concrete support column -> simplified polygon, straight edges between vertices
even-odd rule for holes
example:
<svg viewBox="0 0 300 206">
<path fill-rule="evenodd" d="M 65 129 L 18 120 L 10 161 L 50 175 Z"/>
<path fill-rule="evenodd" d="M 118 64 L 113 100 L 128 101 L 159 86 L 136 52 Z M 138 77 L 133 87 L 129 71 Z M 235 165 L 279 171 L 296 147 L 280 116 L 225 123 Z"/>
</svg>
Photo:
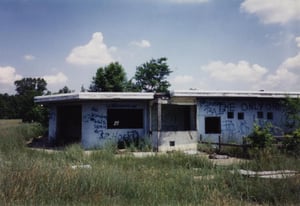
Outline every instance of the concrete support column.
<svg viewBox="0 0 300 206">
<path fill-rule="evenodd" d="M 157 103 L 157 141 L 156 141 L 157 143 L 156 148 L 157 146 L 157 151 L 158 151 L 161 134 L 162 122 L 162 109 L 161 100 L 159 99 Z"/>
</svg>

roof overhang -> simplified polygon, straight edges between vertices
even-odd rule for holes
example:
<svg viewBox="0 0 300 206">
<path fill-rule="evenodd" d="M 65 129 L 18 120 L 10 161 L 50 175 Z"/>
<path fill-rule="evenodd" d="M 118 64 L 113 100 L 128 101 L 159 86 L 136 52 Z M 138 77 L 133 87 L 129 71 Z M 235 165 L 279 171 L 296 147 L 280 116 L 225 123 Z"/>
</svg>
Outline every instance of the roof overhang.
<svg viewBox="0 0 300 206">
<path fill-rule="evenodd" d="M 212 91 L 190 90 L 176 90 L 170 93 L 170 98 L 168 102 L 172 99 L 173 103 L 179 102 L 183 101 L 184 102 L 194 103 L 196 98 L 280 98 L 284 98 L 288 97 L 293 98 L 300 98 L 300 92 L 290 92 L 268 91 Z M 83 92 L 81 93 L 72 93 L 51 95 L 41 96 L 34 97 L 34 101 L 41 104 L 52 103 L 66 102 L 81 101 L 91 101 L 112 100 L 110 101 L 117 100 L 155 100 L 155 93 L 137 92 Z"/>
<path fill-rule="evenodd" d="M 172 92 L 171 93 L 171 97 L 194 97 L 198 98 L 205 97 L 210 97 L 215 98 L 213 97 L 222 98 L 226 97 L 231 98 L 284 98 L 288 97 L 293 98 L 300 98 L 300 92 L 290 92 L 270 91 L 211 91 L 191 90 L 176 90 Z"/>
<path fill-rule="evenodd" d="M 150 100 L 154 99 L 154 93 L 147 93 L 127 92 L 84 92 L 80 93 L 76 93 L 58 94 L 54 95 L 38 96 L 33 99 L 37 103 L 49 103 L 62 102 L 79 101 L 100 100 Z"/>
</svg>

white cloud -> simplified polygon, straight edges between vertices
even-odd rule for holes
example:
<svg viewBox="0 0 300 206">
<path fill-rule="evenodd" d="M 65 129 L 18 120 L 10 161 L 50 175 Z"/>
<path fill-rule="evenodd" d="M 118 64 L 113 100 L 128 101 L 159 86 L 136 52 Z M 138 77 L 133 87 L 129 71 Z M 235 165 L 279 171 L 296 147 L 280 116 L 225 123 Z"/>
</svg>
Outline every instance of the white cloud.
<svg viewBox="0 0 300 206">
<path fill-rule="evenodd" d="M 24 55 L 24 59 L 28 61 L 31 61 L 36 59 L 36 57 L 30 54 L 26 54 L 28 55 Z"/>
<path fill-rule="evenodd" d="M 251 64 L 246 61 L 240 61 L 236 63 L 226 63 L 222 61 L 214 61 L 202 66 L 198 72 L 198 76 L 184 75 L 179 75 L 175 77 L 170 81 L 173 89 L 202 89 L 209 90 L 213 89 L 222 90 L 256 90 L 260 89 L 261 84 L 260 86 L 259 82 L 263 81 L 264 78 L 268 71 L 266 68 L 261 66 L 257 64 Z"/>
<path fill-rule="evenodd" d="M 207 65 L 202 66 L 201 70 L 208 73 L 210 78 L 216 81 L 231 82 L 233 81 L 242 83 L 243 84 L 247 84 L 256 82 L 262 79 L 263 75 L 267 73 L 267 69 L 259 65 L 255 64 L 251 65 L 251 64 L 245 61 L 240 61 L 237 63 L 225 63 L 221 61 L 213 61 L 215 62 L 211 62 Z"/>
<path fill-rule="evenodd" d="M 184 4 L 195 3 L 206 3 L 210 1 L 211 0 L 168 0 L 169 2 L 174 3 Z"/>
<path fill-rule="evenodd" d="M 293 91 L 299 91 L 300 87 L 299 86 L 299 80 L 300 82 L 299 74 L 296 74 L 288 70 L 290 69 L 283 67 L 279 67 L 275 72 L 274 74 L 269 74 L 264 81 L 260 83 L 262 89 L 263 88 L 264 88 L 268 90 L 274 90 Z"/>
<path fill-rule="evenodd" d="M 245 0 L 241 5 L 241 9 L 248 13 L 257 15 L 264 24 L 272 24 L 276 23 L 283 24 L 296 20 L 300 20 L 300 1 L 298 0 Z"/>
<path fill-rule="evenodd" d="M 170 80 L 171 86 L 172 84 L 172 89 L 179 89 L 177 90 L 184 89 L 188 89 L 193 88 L 195 84 L 195 80 L 193 76 L 187 75 L 178 75 L 176 76 Z"/>
<path fill-rule="evenodd" d="M 129 44 L 142 48 L 146 48 L 151 47 L 151 43 L 147 40 L 143 40 L 139 41 L 133 41 Z"/>
<path fill-rule="evenodd" d="M 296 37 L 295 40 L 297 44 L 297 48 L 298 46 L 300 49 L 300 37 Z"/>
<path fill-rule="evenodd" d="M 280 67 L 281 68 L 285 68 L 291 70 L 299 70 L 300 68 L 300 54 L 299 52 L 296 56 L 287 58 L 282 64 Z"/>
<path fill-rule="evenodd" d="M 16 74 L 16 69 L 13 67 L 9 66 L 1 67 L 0 65 L 0 84 L 2 84 L 13 85 L 14 81 L 18 80 L 22 78 L 22 76 L 18 74 Z"/>
<path fill-rule="evenodd" d="M 300 91 L 300 51 L 294 56 L 288 58 L 279 65 L 275 71 L 270 70 L 257 64 L 251 64 L 245 61 L 240 61 L 237 63 L 225 63 L 221 61 L 214 61 L 208 64 L 201 67 L 201 71 L 205 74 L 201 74 L 202 78 L 200 77 L 198 82 L 202 83 L 202 88 L 209 88 L 227 90 L 257 90 L 262 89 L 266 90 L 289 91 Z M 299 48 L 300 39 L 298 36 L 295 40 Z"/>
<path fill-rule="evenodd" d="M 277 69 L 274 73 L 275 74 L 269 74 L 266 79 L 262 84 L 263 86 L 276 90 L 300 90 L 300 51 L 296 56 L 287 58 Z M 295 40 L 297 44 L 297 45 L 300 49 L 300 39 L 298 36 Z"/>
<path fill-rule="evenodd" d="M 66 59 L 67 62 L 72 64 L 81 65 L 101 65 L 108 64 L 114 61 L 113 57 L 112 57 L 110 52 L 112 51 L 116 51 L 116 47 L 108 48 L 106 45 L 103 41 L 103 36 L 101 32 L 97 32 L 95 33 L 94 33 L 91 40 L 85 45 L 80 46 L 73 48 L 71 52 Z"/>
<path fill-rule="evenodd" d="M 42 77 L 46 80 L 47 84 L 63 84 L 67 82 L 68 78 L 66 75 L 61 72 L 60 72 L 55 75 L 46 75 Z"/>
</svg>

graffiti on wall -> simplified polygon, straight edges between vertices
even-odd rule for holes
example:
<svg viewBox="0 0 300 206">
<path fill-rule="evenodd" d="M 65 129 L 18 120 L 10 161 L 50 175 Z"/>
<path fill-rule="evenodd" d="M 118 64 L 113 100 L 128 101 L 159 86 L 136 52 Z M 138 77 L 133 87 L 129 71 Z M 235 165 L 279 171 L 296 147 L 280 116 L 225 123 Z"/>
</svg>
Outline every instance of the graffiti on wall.
<svg viewBox="0 0 300 206">
<path fill-rule="evenodd" d="M 94 132 L 98 137 L 100 139 L 104 139 L 108 137 L 109 135 L 105 130 L 107 127 L 107 116 L 102 114 L 96 107 L 91 107 L 91 108 L 90 112 L 86 113 L 83 118 L 83 121 L 86 123 L 92 124 L 93 126 Z"/>
<path fill-rule="evenodd" d="M 229 101 L 211 100 L 208 100 L 200 102 L 200 115 L 207 116 L 221 116 L 221 128 L 222 136 L 233 139 L 248 135 L 251 132 L 254 121 L 258 124 L 262 125 L 268 122 L 266 113 L 271 113 L 273 117 L 273 112 L 279 113 L 281 114 L 283 110 L 281 103 L 278 101 L 264 101 L 260 100 L 238 101 Z M 245 113 L 245 118 L 237 119 L 237 113 Z M 257 112 L 261 112 L 265 113 L 262 119 L 257 118 Z M 277 119 L 271 122 L 278 123 L 281 121 Z M 228 112 L 234 113 L 230 114 L 231 118 L 228 118 L 229 115 Z"/>
<path fill-rule="evenodd" d="M 125 139 L 129 140 L 132 139 L 130 140 L 138 139 L 140 135 L 139 134 L 137 130 L 128 130 L 130 131 L 123 132 L 117 131 L 112 133 L 112 136 L 117 139 L 121 139 L 125 140 Z"/>
<path fill-rule="evenodd" d="M 116 131 L 98 130 L 97 132 L 97 136 L 99 140 L 110 139 L 127 140 L 134 140 L 139 138 L 140 136 L 138 131 L 136 130 L 122 131 L 118 130 Z"/>
<path fill-rule="evenodd" d="M 206 101 L 202 103 L 200 103 L 200 107 L 204 109 L 202 110 L 208 115 L 222 115 L 226 112 L 234 112 L 235 110 L 235 104 L 231 102 L 220 102 L 210 101 Z"/>
<path fill-rule="evenodd" d="M 100 130 L 108 128 L 107 127 L 107 116 L 100 113 L 97 108 L 93 107 L 92 108 L 90 113 L 85 114 L 83 120 L 85 123 L 92 122 L 95 130 L 95 133 L 98 133 Z"/>
<path fill-rule="evenodd" d="M 267 111 L 280 111 L 281 109 L 281 105 L 278 103 L 274 102 L 270 103 L 271 102 L 267 102 L 257 101 L 259 102 L 253 101 L 255 102 L 242 102 L 240 106 L 242 112 L 243 111 L 262 111 L 266 110 Z"/>
<path fill-rule="evenodd" d="M 278 102 L 270 102 L 258 101 L 238 102 L 214 101 L 205 101 L 200 103 L 200 106 L 206 115 L 222 115 L 228 112 L 243 111 L 241 112 L 252 111 L 281 111 L 282 107 L 280 103 Z"/>
<path fill-rule="evenodd" d="M 88 124 L 91 124 L 95 135 L 98 140 L 111 139 L 136 139 L 140 137 L 138 130 L 122 130 L 116 129 L 108 130 L 107 127 L 107 115 L 104 115 L 102 110 L 101 112 L 97 107 L 91 107 L 90 111 L 86 113 L 83 117 L 83 121 Z"/>
<path fill-rule="evenodd" d="M 235 121 L 226 119 L 221 122 L 222 134 L 228 136 L 243 136 L 248 135 L 250 131 L 251 131 L 249 126 L 247 122 L 248 121 L 243 120 L 239 121 Z"/>
</svg>

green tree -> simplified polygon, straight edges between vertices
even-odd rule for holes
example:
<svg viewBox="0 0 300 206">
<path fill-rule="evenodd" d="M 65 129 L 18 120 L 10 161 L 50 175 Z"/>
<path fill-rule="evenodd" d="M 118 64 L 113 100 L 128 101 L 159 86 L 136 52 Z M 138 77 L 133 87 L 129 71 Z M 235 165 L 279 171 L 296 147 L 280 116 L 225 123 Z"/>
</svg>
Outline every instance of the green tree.
<svg viewBox="0 0 300 206">
<path fill-rule="evenodd" d="M 136 72 L 134 78 L 136 86 L 137 87 L 139 91 L 154 92 L 167 92 L 169 87 L 172 85 L 165 79 L 172 73 L 172 72 L 166 62 L 168 58 L 162 57 L 161 58 L 154 60 L 156 59 L 151 59 L 150 61 L 145 63 L 141 65 L 136 68 Z"/>
<path fill-rule="evenodd" d="M 18 104 L 17 103 L 17 98 L 13 95 L 9 95 L 6 93 L 4 94 L 0 94 L 0 119 L 10 119 L 19 118 L 18 108 L 19 108 Z"/>
<path fill-rule="evenodd" d="M 286 127 L 291 131 L 297 128 L 300 128 L 300 98 L 293 98 L 287 97 L 282 103 L 284 107 L 286 122 Z"/>
<path fill-rule="evenodd" d="M 96 71 L 96 76 L 94 76 L 91 84 L 89 88 L 90 93 L 91 92 L 119 92 L 126 91 L 127 84 L 127 80 L 125 71 L 122 66 L 117 62 L 107 65 L 109 66 L 101 67 Z"/>
<path fill-rule="evenodd" d="M 57 92 L 60 94 L 69 93 L 70 93 L 73 91 L 71 90 L 66 86 L 65 86 Z"/>
<path fill-rule="evenodd" d="M 126 91 L 129 92 L 140 92 L 141 91 L 134 82 L 132 78 L 131 80 L 128 81 L 126 85 Z"/>
<path fill-rule="evenodd" d="M 47 91 L 46 87 L 47 85 L 46 81 L 42 78 L 23 78 L 23 79 L 15 81 L 16 90 L 17 92 L 16 99 L 18 107 L 18 112 L 23 121 L 27 122 L 36 121 L 43 123 L 47 123 L 47 112 L 46 108 L 43 107 L 34 103 L 34 97 L 37 96 L 43 95 Z"/>
<path fill-rule="evenodd" d="M 85 85 L 82 85 L 80 91 L 80 92 L 84 92 L 89 91 L 83 86 Z"/>
<path fill-rule="evenodd" d="M 32 93 L 35 95 L 41 95 L 47 90 L 46 88 L 47 84 L 45 80 L 42 78 L 23 78 L 23 79 L 15 81 L 16 90 L 19 95 L 29 95 L 27 94 Z"/>
</svg>

